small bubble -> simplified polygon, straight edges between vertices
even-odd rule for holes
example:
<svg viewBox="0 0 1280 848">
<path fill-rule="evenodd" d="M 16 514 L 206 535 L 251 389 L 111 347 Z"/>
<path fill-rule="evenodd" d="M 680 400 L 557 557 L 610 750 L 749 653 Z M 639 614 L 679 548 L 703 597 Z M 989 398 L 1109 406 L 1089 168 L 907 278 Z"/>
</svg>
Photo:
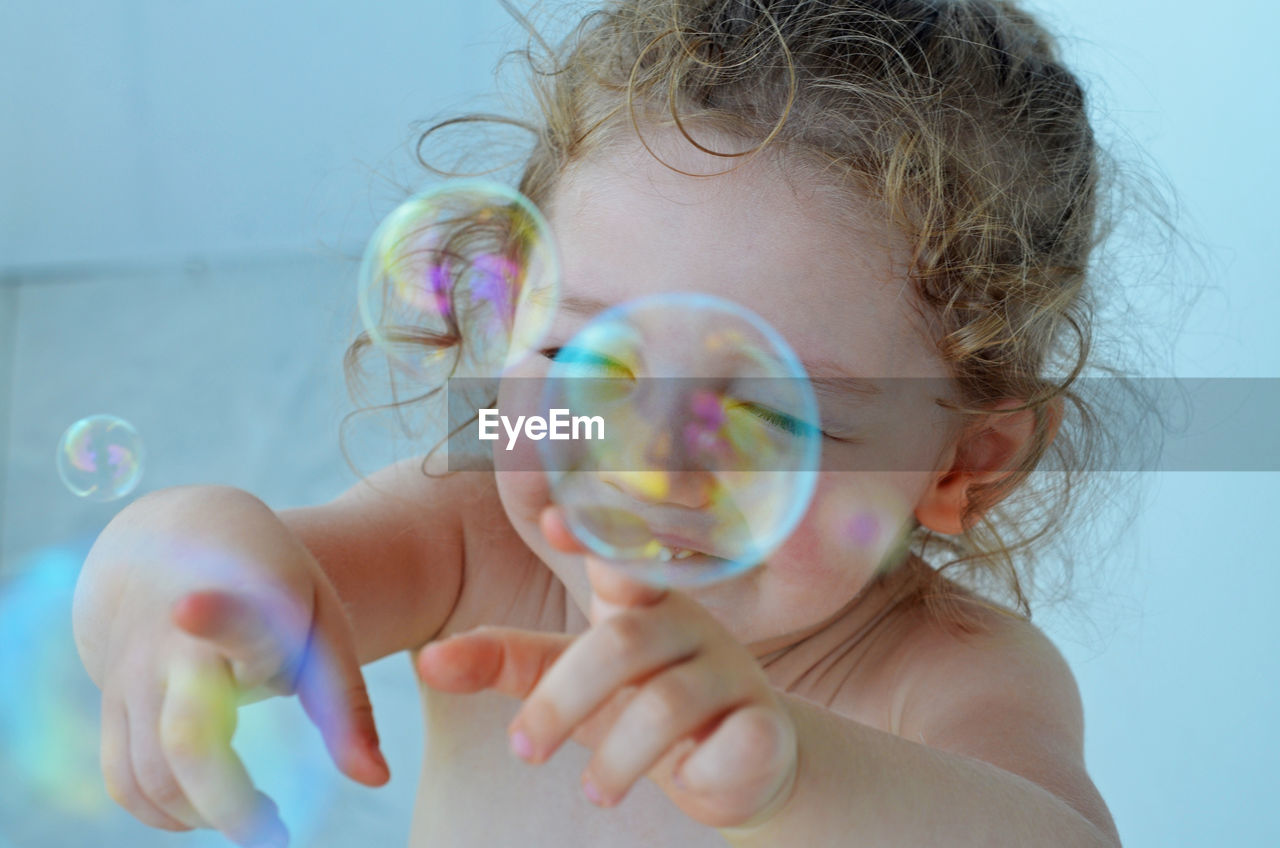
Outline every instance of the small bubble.
<svg viewBox="0 0 1280 848">
<path fill-rule="evenodd" d="M 69 491 L 82 498 L 103 502 L 123 498 L 135 489 L 142 475 L 144 456 L 143 444 L 135 428 L 125 420 L 111 415 L 100 414 L 86 417 L 72 424 L 62 435 L 56 455 L 56 466 L 60 478 Z"/>
</svg>

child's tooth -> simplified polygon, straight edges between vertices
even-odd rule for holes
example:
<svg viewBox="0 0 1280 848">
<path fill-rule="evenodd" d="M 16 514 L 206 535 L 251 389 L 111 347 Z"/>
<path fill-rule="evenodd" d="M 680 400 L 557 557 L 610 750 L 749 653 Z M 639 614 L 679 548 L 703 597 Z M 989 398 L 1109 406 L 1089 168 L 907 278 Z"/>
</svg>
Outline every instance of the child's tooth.
<svg viewBox="0 0 1280 848">
<path fill-rule="evenodd" d="M 663 546 L 659 549 L 658 556 L 658 560 L 665 562 L 671 561 L 673 559 L 674 555 L 671 549 L 667 546 Z"/>
</svg>

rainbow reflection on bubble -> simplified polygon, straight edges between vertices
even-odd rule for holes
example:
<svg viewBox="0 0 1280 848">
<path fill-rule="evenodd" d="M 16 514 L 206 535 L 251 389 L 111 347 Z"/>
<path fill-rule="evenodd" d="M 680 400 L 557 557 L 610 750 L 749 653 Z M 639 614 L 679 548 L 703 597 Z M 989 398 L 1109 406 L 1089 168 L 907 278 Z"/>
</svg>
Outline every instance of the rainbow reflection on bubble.
<svg viewBox="0 0 1280 848">
<path fill-rule="evenodd" d="M 651 585 L 693 586 L 731 578 L 759 563 L 787 537 L 804 514 L 813 491 L 821 447 L 818 411 L 812 387 L 799 361 L 780 335 L 757 315 L 729 301 L 707 295 L 677 293 L 641 298 L 599 314 L 559 350 L 549 372 L 542 400 L 544 410 L 567 409 L 571 415 L 603 419 L 604 439 L 541 440 L 539 444 L 555 502 L 562 507 L 572 531 L 591 549 Z"/>
<path fill-rule="evenodd" d="M 559 260 L 547 221 L 532 202 L 508 186 L 485 180 L 452 181 L 414 196 L 399 206 L 382 222 L 366 249 L 360 275 L 358 296 L 361 319 L 369 337 L 397 370 L 415 380 L 427 381 L 454 374 L 482 377 L 498 375 L 533 349 L 548 329 L 558 304 Z"/>
<path fill-rule="evenodd" d="M 56 455 L 56 466 L 60 479 L 73 494 L 86 499 L 105 502 L 122 498 L 134 490 L 141 478 L 144 460 L 144 451 L 141 438 L 133 426 L 125 420 L 112 415 L 98 414 L 75 421 L 61 436 Z"/>
</svg>

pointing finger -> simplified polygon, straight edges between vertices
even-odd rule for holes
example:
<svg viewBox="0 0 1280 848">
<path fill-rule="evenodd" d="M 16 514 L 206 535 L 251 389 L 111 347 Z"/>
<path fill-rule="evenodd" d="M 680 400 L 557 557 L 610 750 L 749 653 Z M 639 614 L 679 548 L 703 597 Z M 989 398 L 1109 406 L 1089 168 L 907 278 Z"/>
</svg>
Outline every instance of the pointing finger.
<svg viewBox="0 0 1280 848">
<path fill-rule="evenodd" d="M 629 578 L 618 569 L 610 567 L 589 553 L 585 558 L 587 574 L 593 591 L 591 606 L 591 620 L 595 621 L 617 612 L 621 607 L 651 605 L 661 601 L 666 594 L 666 590 L 656 588 Z M 564 517 L 563 509 L 556 506 L 549 506 L 542 511 L 539 518 L 540 529 L 551 546 L 566 553 L 579 553 L 589 551 L 572 533 Z"/>
<path fill-rule="evenodd" d="M 319 730 L 332 759 L 341 771 L 353 780 L 369 786 L 380 786 L 390 779 L 389 768 L 381 752 L 371 704 L 355 650 L 351 625 L 333 588 L 328 583 L 317 583 L 314 620 L 297 682 L 297 691 L 305 711 Z"/>
<path fill-rule="evenodd" d="M 644 607 L 656 605 L 667 597 L 667 590 L 653 587 L 630 578 L 620 570 L 592 556 L 586 556 L 586 573 L 592 589 L 590 616 L 593 622 L 609 616 L 626 607 Z"/>
<path fill-rule="evenodd" d="M 170 671 L 160 722 L 161 743 L 176 780 L 188 800 L 203 819 L 240 846 L 287 845 L 288 835 L 273 803 L 254 789 L 251 779 L 231 745 L 236 719 L 236 687 L 224 660 L 215 656 L 176 663 Z"/>
</svg>

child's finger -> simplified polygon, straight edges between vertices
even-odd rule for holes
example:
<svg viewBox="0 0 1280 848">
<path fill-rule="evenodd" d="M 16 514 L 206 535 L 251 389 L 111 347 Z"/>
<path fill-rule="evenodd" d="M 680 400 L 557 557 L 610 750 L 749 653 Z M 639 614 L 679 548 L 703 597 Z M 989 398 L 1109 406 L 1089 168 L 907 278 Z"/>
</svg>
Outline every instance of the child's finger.
<svg viewBox="0 0 1280 848">
<path fill-rule="evenodd" d="M 321 734 L 331 757 L 342 773 L 364 785 L 379 786 L 390 780 L 389 768 L 381 752 L 372 707 L 356 653 L 351 626 L 336 594 L 329 584 L 317 584 L 312 637 L 306 650 L 296 688 L 304 709 Z"/>
<path fill-rule="evenodd" d="M 183 791 L 161 746 L 158 731 L 160 725 L 159 704 L 152 706 L 136 700 L 125 707 L 130 763 L 134 779 L 143 796 L 167 816 L 181 823 L 185 829 L 209 826 L 193 807 Z"/>
<path fill-rule="evenodd" d="M 188 825 L 167 814 L 148 799 L 137 784 L 131 759 L 128 718 L 123 703 L 104 694 L 103 702 L 100 747 L 101 765 L 107 794 L 117 803 L 146 825 L 172 831 L 183 831 L 191 829 Z"/>
<path fill-rule="evenodd" d="M 662 605 L 640 611 L 624 611 L 597 624 L 570 644 L 558 661 L 544 674 L 509 727 L 515 749 L 519 733 L 528 741 L 529 761 L 542 762 L 573 734 L 575 728 L 626 685 L 635 684 L 671 665 L 691 658 L 701 649 L 704 635 L 673 607 Z"/>
<path fill-rule="evenodd" d="M 667 590 L 656 588 L 629 578 L 618 569 L 591 556 L 586 556 L 586 571 L 592 591 L 589 614 L 592 622 L 597 622 L 629 607 L 646 607 L 656 605 L 667 596 Z"/>
<path fill-rule="evenodd" d="M 443 640 L 430 643 L 418 655 L 417 668 L 424 681 L 434 688 L 456 693 L 471 693 L 487 689 L 493 689 L 511 697 L 524 698 L 572 642 L 575 637 L 562 634 L 486 626 Z"/>
<path fill-rule="evenodd" d="M 599 803 L 607 807 L 618 803 L 637 780 L 646 775 L 677 742 L 720 718 L 729 711 L 746 703 L 754 694 L 755 682 L 746 677 L 724 675 L 713 657 L 703 654 L 689 661 L 671 666 L 648 680 L 626 706 L 597 747 L 585 771 L 584 780 L 593 787 Z"/>
<path fill-rule="evenodd" d="M 738 826 L 783 801 L 795 778 L 797 765 L 797 742 L 794 727 L 776 707 L 757 703 L 731 712 L 712 734 L 678 766 L 673 776 L 686 791 L 693 794 L 708 793 L 707 803 L 715 805 L 706 812 L 712 820 L 702 819 L 716 828 Z"/>
<path fill-rule="evenodd" d="M 596 599 L 600 600 L 599 609 L 593 598 L 593 621 L 616 612 L 619 607 L 649 605 L 656 603 L 665 596 L 666 591 L 629 578 L 618 569 L 609 567 L 598 559 L 588 554 L 586 561 L 587 573 Z M 588 553 L 588 548 L 573 535 L 564 517 L 563 509 L 557 506 L 547 506 L 539 516 L 540 529 L 551 546 L 566 553 Z"/>
<path fill-rule="evenodd" d="M 282 599 L 265 605 L 241 594 L 216 590 L 208 590 L 187 594 L 174 605 L 172 615 L 174 622 L 187 633 L 211 642 L 229 659 L 235 662 L 239 680 L 246 687 L 258 686 L 277 676 L 291 680 L 305 643 L 308 624 L 306 613 Z"/>
<path fill-rule="evenodd" d="M 231 747 L 236 715 L 236 687 L 224 660 L 214 657 L 176 662 L 170 672 L 160 720 L 160 736 L 165 754 L 185 795 L 202 818 L 239 846 L 287 845 L 288 836 L 273 803 L 255 789 L 245 768 Z"/>
<path fill-rule="evenodd" d="M 548 506 L 541 513 L 539 519 L 540 528 L 551 547 L 566 553 L 582 553 L 589 550 L 573 534 L 566 522 L 561 508 L 557 506 Z"/>
</svg>

